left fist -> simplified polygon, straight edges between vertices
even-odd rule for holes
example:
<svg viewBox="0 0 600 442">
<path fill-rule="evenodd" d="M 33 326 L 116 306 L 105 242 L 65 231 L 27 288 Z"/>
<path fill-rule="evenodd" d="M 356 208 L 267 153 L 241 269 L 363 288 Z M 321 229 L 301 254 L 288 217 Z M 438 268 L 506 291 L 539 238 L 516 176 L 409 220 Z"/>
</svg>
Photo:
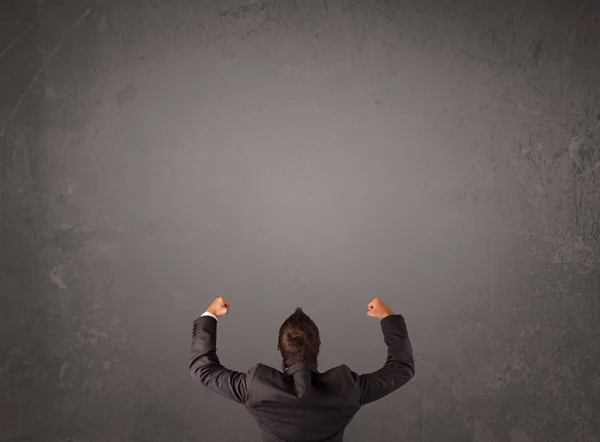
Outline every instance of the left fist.
<svg viewBox="0 0 600 442">
<path fill-rule="evenodd" d="M 213 314 L 218 317 L 220 317 L 229 314 L 230 304 L 223 298 L 218 296 L 213 302 L 207 309 L 206 311 Z"/>
</svg>

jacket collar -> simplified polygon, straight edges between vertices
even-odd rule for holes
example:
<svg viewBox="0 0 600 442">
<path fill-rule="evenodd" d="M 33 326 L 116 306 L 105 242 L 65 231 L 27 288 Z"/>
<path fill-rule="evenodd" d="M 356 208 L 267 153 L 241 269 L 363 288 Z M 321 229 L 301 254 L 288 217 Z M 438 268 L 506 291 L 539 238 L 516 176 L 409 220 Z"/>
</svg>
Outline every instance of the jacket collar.
<svg viewBox="0 0 600 442">
<path fill-rule="evenodd" d="M 285 375 L 286 375 L 290 376 L 299 371 L 304 370 L 309 370 L 318 374 L 317 365 L 313 363 L 307 363 L 301 362 L 292 365 L 285 370 Z"/>
</svg>

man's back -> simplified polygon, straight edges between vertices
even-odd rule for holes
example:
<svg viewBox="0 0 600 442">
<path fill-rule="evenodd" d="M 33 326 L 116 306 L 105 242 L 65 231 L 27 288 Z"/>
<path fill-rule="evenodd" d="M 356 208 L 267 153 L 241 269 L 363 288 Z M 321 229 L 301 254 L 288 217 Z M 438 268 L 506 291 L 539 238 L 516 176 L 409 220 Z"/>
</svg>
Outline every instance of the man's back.
<svg viewBox="0 0 600 442">
<path fill-rule="evenodd" d="M 256 374 L 249 390 L 249 399 L 245 406 L 258 423 L 263 435 L 263 441 L 293 441 L 298 440 L 319 442 L 328 441 L 342 441 L 343 432 L 361 406 L 350 369 L 345 366 L 337 367 L 320 374 L 315 367 L 301 363 L 291 367 L 284 373 L 271 367 L 259 364 L 256 370 Z"/>
<path fill-rule="evenodd" d="M 216 317 L 203 316 L 194 321 L 194 326 L 190 368 L 191 374 L 210 390 L 244 405 L 257 422 L 265 442 L 342 442 L 345 429 L 360 408 L 393 392 L 409 381 L 414 375 L 414 363 L 412 349 L 403 316 L 392 313 L 384 316 L 380 323 L 388 351 L 384 367 L 372 373 L 359 375 L 343 364 L 320 374 L 315 364 L 301 362 L 291 365 L 283 372 L 259 363 L 245 373 L 229 370 L 221 365 L 216 354 Z"/>
</svg>

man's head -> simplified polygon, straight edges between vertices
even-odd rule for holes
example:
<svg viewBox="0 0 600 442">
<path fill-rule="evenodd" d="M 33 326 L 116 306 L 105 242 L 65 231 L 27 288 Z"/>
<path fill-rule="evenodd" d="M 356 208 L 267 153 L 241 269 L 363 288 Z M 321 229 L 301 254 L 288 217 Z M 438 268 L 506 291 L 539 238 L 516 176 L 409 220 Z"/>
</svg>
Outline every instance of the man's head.
<svg viewBox="0 0 600 442">
<path fill-rule="evenodd" d="M 296 363 L 302 362 L 316 364 L 321 343 L 318 328 L 311 318 L 303 312 L 301 308 L 297 308 L 293 314 L 286 319 L 280 327 L 278 341 L 278 347 L 283 359 L 283 367 L 285 369 Z"/>
</svg>

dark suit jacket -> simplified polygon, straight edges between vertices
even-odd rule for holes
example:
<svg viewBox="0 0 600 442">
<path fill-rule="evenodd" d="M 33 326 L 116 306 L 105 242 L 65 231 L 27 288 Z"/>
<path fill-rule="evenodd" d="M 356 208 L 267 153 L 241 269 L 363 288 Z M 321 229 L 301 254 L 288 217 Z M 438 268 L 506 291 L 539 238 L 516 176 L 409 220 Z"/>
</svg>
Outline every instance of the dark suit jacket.
<svg viewBox="0 0 600 442">
<path fill-rule="evenodd" d="M 262 364 L 257 364 L 245 373 L 231 370 L 221 365 L 216 353 L 217 320 L 207 315 L 194 320 L 190 365 L 191 375 L 212 391 L 224 397 L 243 404 L 256 421 L 261 431 L 263 442 L 342 442 L 345 428 L 362 406 L 388 395 L 408 382 L 414 375 L 414 365 L 413 354 L 404 319 L 401 315 L 392 315 L 380 320 L 384 341 L 388 348 L 386 361 L 382 368 L 370 374 L 357 374 L 344 364 L 321 373 L 313 365 L 302 363 L 293 365 L 284 372 Z"/>
</svg>

